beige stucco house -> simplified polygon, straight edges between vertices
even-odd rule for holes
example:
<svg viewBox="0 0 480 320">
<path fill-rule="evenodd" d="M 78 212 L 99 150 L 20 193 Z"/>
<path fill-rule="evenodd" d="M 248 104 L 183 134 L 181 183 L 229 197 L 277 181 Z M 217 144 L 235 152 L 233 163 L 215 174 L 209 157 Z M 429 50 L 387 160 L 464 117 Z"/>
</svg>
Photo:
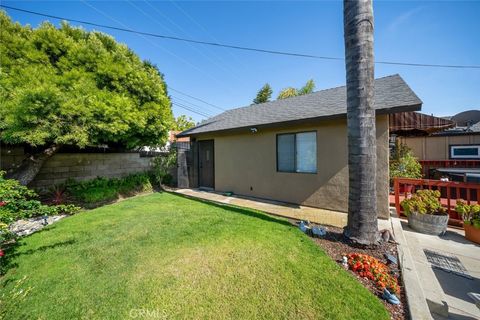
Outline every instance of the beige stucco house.
<svg viewBox="0 0 480 320">
<path fill-rule="evenodd" d="M 186 163 L 185 179 L 179 178 L 182 187 L 202 187 L 224 192 L 230 191 L 236 194 L 346 212 L 348 203 L 348 169 L 347 146 L 346 87 L 337 87 L 306 95 L 229 110 L 179 134 L 180 137 L 190 136 L 190 149 L 185 157 L 180 157 L 178 161 Z M 379 217 L 388 217 L 388 164 L 389 152 L 388 143 L 389 127 L 388 114 L 399 112 L 420 110 L 422 102 L 399 75 L 394 75 L 375 80 L 375 98 L 377 142 L 377 196 Z"/>
</svg>

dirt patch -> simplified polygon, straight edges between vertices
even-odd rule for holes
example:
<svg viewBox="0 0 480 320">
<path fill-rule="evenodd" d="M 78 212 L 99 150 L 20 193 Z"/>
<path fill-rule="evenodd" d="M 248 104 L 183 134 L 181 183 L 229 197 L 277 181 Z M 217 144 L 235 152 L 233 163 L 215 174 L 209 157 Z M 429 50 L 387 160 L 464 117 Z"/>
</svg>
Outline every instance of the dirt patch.
<svg viewBox="0 0 480 320">
<path fill-rule="evenodd" d="M 385 243 L 373 248 L 361 248 L 352 246 L 343 235 L 343 229 L 335 227 L 328 226 L 325 227 L 327 231 L 326 235 L 320 238 L 316 237 L 310 238 L 319 246 L 336 262 L 343 267 L 341 262 L 344 255 L 351 253 L 360 253 L 369 255 L 376 258 L 382 262 L 387 264 L 386 253 L 390 254 L 398 259 L 397 246 L 393 243 Z M 389 312 L 392 320 L 400 320 L 409 319 L 408 307 L 400 269 L 398 265 L 390 264 L 389 268 L 399 274 L 398 280 L 400 288 L 400 305 L 393 305 L 382 299 L 382 290 L 378 288 L 372 280 L 361 277 L 356 273 L 350 270 L 346 271 L 350 273 L 361 283 L 373 293 L 384 305 Z M 290 221 L 294 224 L 298 226 L 298 221 Z"/>
</svg>

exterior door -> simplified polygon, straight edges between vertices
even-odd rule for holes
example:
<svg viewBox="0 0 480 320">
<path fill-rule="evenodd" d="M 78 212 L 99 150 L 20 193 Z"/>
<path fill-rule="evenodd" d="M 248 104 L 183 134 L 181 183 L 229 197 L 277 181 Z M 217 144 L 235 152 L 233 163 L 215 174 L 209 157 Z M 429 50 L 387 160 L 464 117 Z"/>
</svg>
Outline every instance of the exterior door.
<svg viewBox="0 0 480 320">
<path fill-rule="evenodd" d="M 199 152 L 199 186 L 202 187 L 214 188 L 214 140 L 204 140 L 198 142 Z"/>
</svg>

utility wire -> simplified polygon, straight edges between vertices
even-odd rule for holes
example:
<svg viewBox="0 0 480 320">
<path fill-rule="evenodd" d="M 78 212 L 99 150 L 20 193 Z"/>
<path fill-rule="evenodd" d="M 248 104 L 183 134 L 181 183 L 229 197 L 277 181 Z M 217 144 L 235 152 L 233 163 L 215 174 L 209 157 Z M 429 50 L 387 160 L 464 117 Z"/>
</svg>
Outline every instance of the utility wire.
<svg viewBox="0 0 480 320">
<path fill-rule="evenodd" d="M 190 107 L 180 103 L 176 102 L 172 102 L 173 105 L 184 109 L 194 113 L 201 116 L 208 118 L 212 117 L 213 116 L 206 113 L 199 111 L 196 110 Z"/>
<path fill-rule="evenodd" d="M 194 68 L 203 73 L 204 73 L 203 71 L 197 67 L 186 60 L 180 57 L 174 53 L 162 47 L 145 36 L 140 34 L 137 34 L 137 35 L 153 45 L 165 51 L 171 55 L 183 61 L 188 64 L 189 64 Z M 101 10 L 84 0 L 80 0 L 83 2 L 88 6 L 102 15 L 116 23 L 117 23 L 126 28 L 128 28 L 128 26 L 112 17 L 108 15 L 108 14 Z M 211 75 L 207 73 L 206 72 L 205 74 L 209 76 L 214 80 L 215 80 L 219 81 Z M 201 112 L 201 116 L 202 115 L 209 117 L 211 116 Z M 194 112 L 196 111 L 192 110 L 190 111 Z M 192 109 L 196 109 L 191 107 L 190 107 Z M 199 98 L 194 98 L 197 99 Z"/>
<path fill-rule="evenodd" d="M 211 113 L 210 110 L 205 110 L 205 106 L 201 106 L 198 104 L 192 102 L 188 100 L 175 95 L 171 95 L 171 98 L 175 100 L 179 100 L 180 102 L 181 103 L 186 104 L 189 106 L 198 110 L 204 111 L 210 113 Z"/>
<path fill-rule="evenodd" d="M 226 111 L 227 109 L 219 107 L 203 100 L 188 94 L 173 88 L 174 87 L 168 86 L 168 90 L 171 90 L 198 101 L 213 107 L 223 111 Z"/>
<path fill-rule="evenodd" d="M 126 28 L 123 28 L 100 24 L 76 19 L 72 19 L 23 9 L 13 7 L 0 4 L 0 7 L 31 14 L 50 18 L 60 20 L 65 20 L 98 27 L 131 33 L 147 36 L 185 42 L 207 45 L 234 49 L 248 51 L 279 55 L 325 60 L 344 61 L 344 58 L 337 57 L 321 56 L 317 55 L 273 50 L 233 45 L 214 42 L 203 41 L 178 37 L 144 32 Z M 376 64 L 393 65 L 416 67 L 456 68 L 459 69 L 480 69 L 480 65 L 460 65 L 438 64 L 428 64 L 403 62 L 385 61 L 375 61 Z"/>
</svg>

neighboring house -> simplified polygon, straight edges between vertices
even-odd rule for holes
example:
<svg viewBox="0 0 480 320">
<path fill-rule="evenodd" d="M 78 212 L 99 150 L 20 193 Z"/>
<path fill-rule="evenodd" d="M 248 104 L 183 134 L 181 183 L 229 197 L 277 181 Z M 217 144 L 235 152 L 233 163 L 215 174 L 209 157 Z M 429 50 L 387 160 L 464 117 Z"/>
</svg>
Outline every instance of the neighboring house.
<svg viewBox="0 0 480 320">
<path fill-rule="evenodd" d="M 179 143 L 183 143 L 187 142 L 188 143 L 190 141 L 188 137 L 177 137 L 177 135 L 182 131 L 169 131 L 169 141 L 168 139 L 169 145 L 172 145 L 174 142 Z"/>
<path fill-rule="evenodd" d="M 480 110 L 469 110 L 458 114 L 452 117 L 447 118 L 456 125 L 449 128 L 442 128 L 443 130 L 435 132 L 425 136 L 409 136 L 400 138 L 402 142 L 411 148 L 415 156 L 420 160 L 480 160 Z"/>
<path fill-rule="evenodd" d="M 346 212 L 348 201 L 348 167 L 346 101 L 346 87 L 338 87 L 301 96 L 229 110 L 177 135 L 179 137 L 191 137 L 191 148 L 186 159 L 188 179 L 179 179 L 180 187 L 202 187 L 214 189 L 218 191 L 231 191 L 237 194 Z M 379 217 L 389 217 L 388 204 L 389 114 L 420 110 L 422 102 L 398 74 L 375 80 L 375 95 L 377 151 L 377 197 Z M 179 163 L 180 167 L 186 163 Z"/>
</svg>

